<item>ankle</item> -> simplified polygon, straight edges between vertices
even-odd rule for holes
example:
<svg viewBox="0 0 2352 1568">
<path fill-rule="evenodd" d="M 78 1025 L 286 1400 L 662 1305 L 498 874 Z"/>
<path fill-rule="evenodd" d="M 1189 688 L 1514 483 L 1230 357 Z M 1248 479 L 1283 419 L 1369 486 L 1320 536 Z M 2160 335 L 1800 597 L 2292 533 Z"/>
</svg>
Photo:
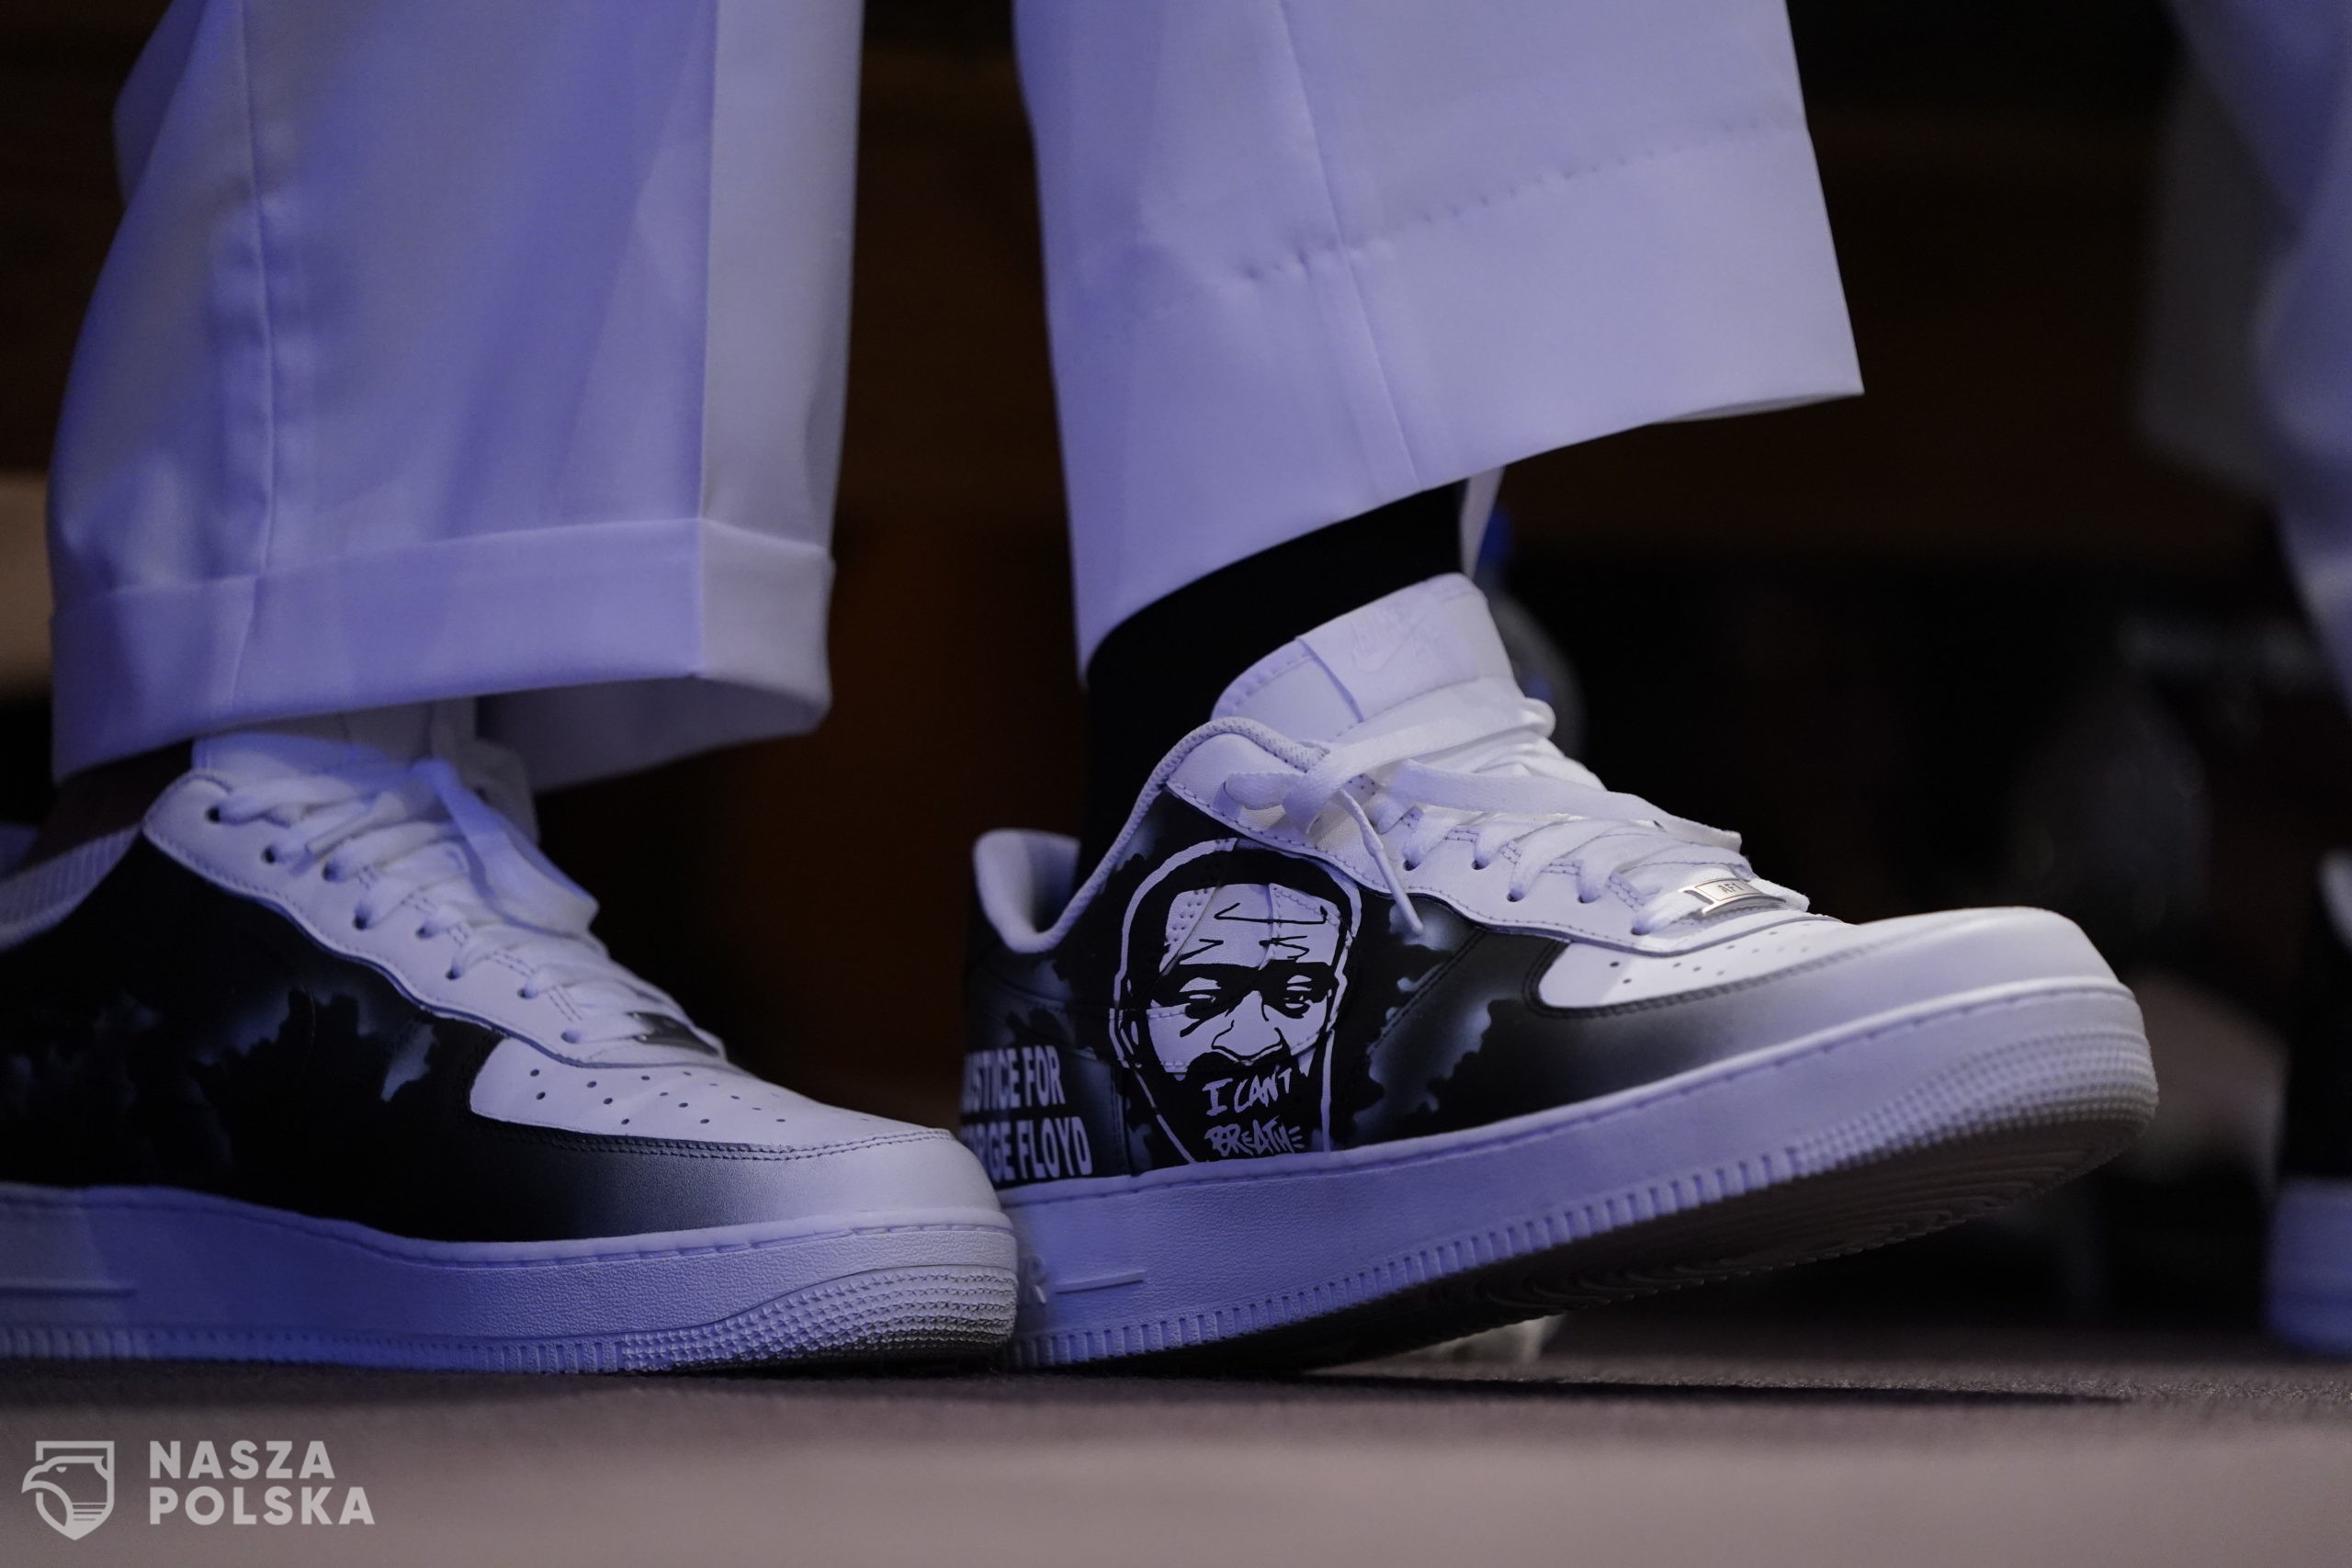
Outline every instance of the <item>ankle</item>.
<svg viewBox="0 0 2352 1568">
<path fill-rule="evenodd" d="M 193 754 L 198 767 L 210 767 L 259 749 L 278 759 L 300 758 L 310 765 L 327 769 L 371 758 L 404 763 L 432 755 L 453 756 L 476 735 L 475 700 L 461 698 L 331 712 L 248 725 L 198 739 Z"/>
<path fill-rule="evenodd" d="M 1080 878 L 1107 852 L 1148 778 L 1172 745 L 1206 719 L 1231 680 L 1289 639 L 1399 589 L 1461 568 L 1463 484 L 1454 484 L 1410 496 L 1231 563 L 1138 610 L 1112 629 L 1088 660 L 1087 776 Z"/>
<path fill-rule="evenodd" d="M 95 840 L 137 826 L 161 793 L 189 768 L 190 746 L 183 742 L 91 768 L 68 777 L 62 784 L 55 803 L 18 867 L 41 863 Z"/>
</svg>

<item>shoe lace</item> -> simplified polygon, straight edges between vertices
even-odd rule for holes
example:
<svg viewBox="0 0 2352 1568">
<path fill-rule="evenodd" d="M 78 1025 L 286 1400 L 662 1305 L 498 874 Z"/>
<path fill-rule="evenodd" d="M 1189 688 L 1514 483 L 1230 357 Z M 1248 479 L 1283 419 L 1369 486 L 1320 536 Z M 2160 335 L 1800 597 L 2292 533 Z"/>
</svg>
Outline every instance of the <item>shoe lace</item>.
<svg viewBox="0 0 2352 1568">
<path fill-rule="evenodd" d="M 405 908 L 415 912 L 417 938 L 457 937 L 447 976 L 455 981 L 483 963 L 502 962 L 519 973 L 522 998 L 559 993 L 575 1020 L 560 1037 L 573 1046 L 659 1035 L 666 1043 L 694 1043 L 717 1054 L 718 1042 L 691 1025 L 676 1001 L 615 962 L 589 929 L 597 908 L 594 899 L 555 867 L 509 816 L 487 802 L 483 793 L 513 792 L 518 815 L 528 815 L 517 759 L 490 742 L 467 739 L 455 760 L 440 756 L 237 782 L 213 809 L 222 822 L 240 824 L 265 818 L 284 829 L 265 847 L 265 859 L 298 871 L 316 863 L 326 881 L 363 880 L 353 923 L 366 931 Z"/>
<path fill-rule="evenodd" d="M 1596 775 L 1550 744 L 1554 716 L 1547 705 L 1514 694 L 1469 696 L 1436 718 L 1329 747 L 1306 747 L 1252 724 L 1283 767 L 1227 775 L 1225 794 L 1247 810 L 1281 809 L 1280 823 L 1317 838 L 1325 813 L 1335 805 L 1351 818 L 1388 891 L 1416 933 L 1422 922 L 1403 881 L 1442 840 L 1465 830 L 1474 833 L 1472 868 L 1484 871 L 1502 856 L 1512 862 L 1508 900 L 1522 901 L 1542 874 L 1557 864 L 1574 874 L 1579 903 L 1595 903 L 1618 878 L 1640 897 L 1632 931 L 1641 936 L 1696 911 L 1704 901 L 1688 892 L 1702 872 L 1742 879 L 1797 909 L 1806 907 L 1803 895 L 1757 877 L 1737 852 L 1739 836 L 1665 812 L 1638 796 L 1608 789 Z M 1723 852 L 1722 859 L 1693 864 L 1692 848 Z M 1671 886 L 1641 887 L 1669 870 Z M 1388 835 L 1402 829 L 1392 851 Z"/>
</svg>

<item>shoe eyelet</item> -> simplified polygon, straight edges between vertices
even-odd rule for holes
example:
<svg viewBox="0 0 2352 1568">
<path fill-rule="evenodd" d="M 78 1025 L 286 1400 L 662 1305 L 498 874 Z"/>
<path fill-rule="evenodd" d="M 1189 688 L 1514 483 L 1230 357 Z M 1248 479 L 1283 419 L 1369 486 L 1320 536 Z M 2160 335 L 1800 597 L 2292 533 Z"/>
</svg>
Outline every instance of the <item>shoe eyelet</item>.
<svg viewBox="0 0 2352 1568">
<path fill-rule="evenodd" d="M 217 825 L 224 822 L 220 807 L 216 805 L 206 808 L 203 814 L 204 818 L 207 822 Z"/>
<path fill-rule="evenodd" d="M 1581 905 L 1589 905 L 1600 901 L 1599 896 L 1587 897 L 1579 892 L 1577 902 Z"/>
<path fill-rule="evenodd" d="M 1483 861 L 1474 858 L 1470 863 L 1470 869 L 1475 872 L 1483 872 L 1490 868 L 1494 863 L 1490 860 Z"/>
<path fill-rule="evenodd" d="M 279 863 L 279 858 L 274 846 L 265 846 L 261 852 L 261 858 L 264 863 L 274 865 Z"/>
<path fill-rule="evenodd" d="M 1522 893 L 1514 891 L 1506 893 L 1506 902 L 1514 903 L 1524 901 L 1526 895 Z"/>
<path fill-rule="evenodd" d="M 368 924 L 356 914 L 352 919 L 352 929 L 360 931 L 365 931 L 369 929 Z"/>
</svg>

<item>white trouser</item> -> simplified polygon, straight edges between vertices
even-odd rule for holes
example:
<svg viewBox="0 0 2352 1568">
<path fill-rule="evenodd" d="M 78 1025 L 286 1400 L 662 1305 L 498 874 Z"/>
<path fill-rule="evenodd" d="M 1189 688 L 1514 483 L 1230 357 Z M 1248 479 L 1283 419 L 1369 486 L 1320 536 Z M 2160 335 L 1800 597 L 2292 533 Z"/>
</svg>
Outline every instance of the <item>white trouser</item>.
<svg viewBox="0 0 2352 1568">
<path fill-rule="evenodd" d="M 2203 88 L 2219 106 L 2260 184 L 2257 192 L 2232 190 L 2227 168 L 2183 170 L 2190 200 L 2168 238 L 2173 276 L 2160 297 L 2154 380 L 2144 404 L 2158 435 L 2215 470 L 2259 486 L 2276 507 L 2297 579 L 2345 690 L 2352 694 L 2352 9 L 2342 0 L 2174 0 Z M 2233 283 L 2240 249 L 2255 250 L 2245 288 Z M 2242 421 L 2233 393 L 2241 379 L 2253 406 Z M 2237 229 L 2230 237 L 2209 232 L 2218 223 Z M 2193 159 L 2208 150 L 2194 143 L 2181 150 Z M 2211 385 L 2185 384 L 2200 373 Z"/>
<path fill-rule="evenodd" d="M 128 212 L 87 320 L 52 477 L 58 764 L 62 773 L 177 739 L 274 717 L 469 694 L 548 784 L 810 726 L 826 705 L 823 613 L 842 395 L 859 16 L 849 0 L 177 0 L 133 76 L 118 116 Z M 1026 0 L 1018 17 L 1023 74 L 1035 131 L 1083 653 L 1125 615 L 1208 570 L 1341 517 L 1553 447 L 1645 423 L 1823 398 L 1859 388 L 1781 0 Z"/>
</svg>

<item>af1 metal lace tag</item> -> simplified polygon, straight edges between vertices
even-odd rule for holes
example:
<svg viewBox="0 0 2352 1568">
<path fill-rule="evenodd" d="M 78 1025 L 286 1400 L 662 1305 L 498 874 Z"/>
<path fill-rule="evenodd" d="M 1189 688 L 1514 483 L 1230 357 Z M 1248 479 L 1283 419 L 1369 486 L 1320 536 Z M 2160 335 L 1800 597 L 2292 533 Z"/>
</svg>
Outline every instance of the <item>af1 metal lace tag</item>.
<svg viewBox="0 0 2352 1568">
<path fill-rule="evenodd" d="M 1695 913 L 1702 918 L 1731 909 L 1754 906 L 1779 905 L 1783 901 L 1780 897 L 1743 879 L 1726 878 L 1695 883 L 1681 890 L 1701 899 L 1701 908 Z"/>
</svg>

